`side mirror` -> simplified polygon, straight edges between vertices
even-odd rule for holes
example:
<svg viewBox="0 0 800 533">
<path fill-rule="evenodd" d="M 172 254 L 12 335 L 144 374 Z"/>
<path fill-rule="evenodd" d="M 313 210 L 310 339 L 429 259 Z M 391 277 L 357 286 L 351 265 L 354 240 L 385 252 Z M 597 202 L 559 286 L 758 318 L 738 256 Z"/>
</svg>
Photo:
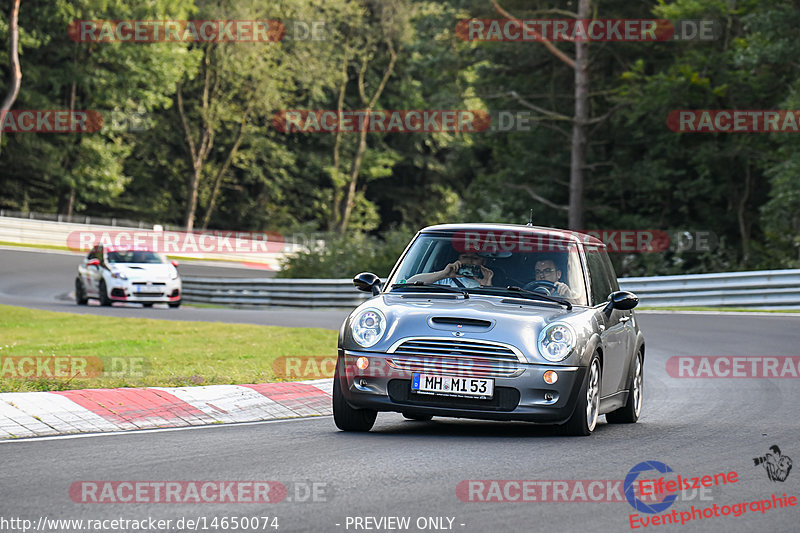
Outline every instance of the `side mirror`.
<svg viewBox="0 0 800 533">
<path fill-rule="evenodd" d="M 381 287 L 381 282 L 378 276 L 369 272 L 363 272 L 356 275 L 353 279 L 354 286 L 359 290 L 366 292 L 371 292 L 373 296 L 377 295 L 380 291 Z"/>
<path fill-rule="evenodd" d="M 634 294 L 628 291 L 618 291 L 610 294 L 608 299 L 609 301 L 604 311 L 609 316 L 614 309 L 623 310 L 630 310 L 637 306 L 639 302 L 639 298 Z"/>
<path fill-rule="evenodd" d="M 177 260 L 173 260 L 169 262 L 176 268 L 179 266 L 179 262 Z"/>
<path fill-rule="evenodd" d="M 92 266 L 99 267 L 100 263 L 99 259 L 95 259 L 97 258 L 93 259 L 92 259 L 87 262 L 87 267 Z"/>
</svg>

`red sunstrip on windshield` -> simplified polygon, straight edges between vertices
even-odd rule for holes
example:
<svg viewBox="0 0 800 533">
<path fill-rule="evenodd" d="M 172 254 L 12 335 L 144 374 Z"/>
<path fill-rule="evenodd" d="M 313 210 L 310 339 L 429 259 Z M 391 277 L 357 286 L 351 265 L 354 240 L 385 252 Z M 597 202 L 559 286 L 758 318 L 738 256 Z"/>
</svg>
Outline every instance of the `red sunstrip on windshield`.
<svg viewBox="0 0 800 533">
<path fill-rule="evenodd" d="M 460 252 L 483 252 L 487 253 L 506 252 L 555 252 L 576 251 L 574 237 L 587 245 L 605 244 L 608 252 L 630 253 L 659 252 L 667 250 L 670 244 L 669 234 L 660 230 L 588 230 L 558 233 L 556 232 L 540 233 L 512 230 L 497 231 L 491 230 L 463 230 L 455 233 L 452 239 L 454 248 Z M 589 246 L 588 251 L 597 251 L 599 248 Z"/>
</svg>

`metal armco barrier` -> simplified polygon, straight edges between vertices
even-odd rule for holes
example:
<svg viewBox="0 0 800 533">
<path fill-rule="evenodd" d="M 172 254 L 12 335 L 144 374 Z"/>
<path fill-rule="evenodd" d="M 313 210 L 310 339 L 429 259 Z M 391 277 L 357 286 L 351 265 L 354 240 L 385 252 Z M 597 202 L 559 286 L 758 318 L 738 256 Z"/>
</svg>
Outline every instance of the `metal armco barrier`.
<svg viewBox="0 0 800 533">
<path fill-rule="evenodd" d="M 0 241 L 14 244 L 45 245 L 67 247 L 69 242 L 69 235 L 76 232 L 95 232 L 100 235 L 104 232 L 136 231 L 154 232 L 152 228 L 113 226 L 90 224 L 68 223 L 59 221 L 18 218 L 6 216 L 4 211 L 0 211 Z M 278 243 L 283 247 L 282 251 L 245 253 L 231 251 L 213 252 L 192 251 L 175 253 L 176 256 L 198 259 L 218 259 L 241 262 L 261 263 L 273 270 L 280 270 L 280 261 L 289 253 L 304 249 L 292 243 Z M 88 217 L 81 217 L 88 221 L 92 220 Z M 247 245 L 246 249 L 252 249 L 252 245 Z M 251 242 L 244 238 L 244 243 Z"/>
<path fill-rule="evenodd" d="M 200 278 L 182 277 L 183 301 L 201 303 L 224 304 L 307 307 L 355 307 L 370 297 L 369 293 L 359 291 L 355 288 L 351 279 L 252 279 L 230 278 Z"/>
<path fill-rule="evenodd" d="M 622 289 L 631 291 L 639 296 L 641 306 L 675 307 L 694 306 L 725 307 L 753 307 L 775 309 L 800 308 L 800 269 L 652 277 L 622 278 L 618 281 Z M 369 298 L 369 294 L 356 290 L 350 279 L 233 279 L 211 278 L 183 278 L 184 300 L 189 302 L 225 304 L 312 307 L 354 307 Z"/>
<path fill-rule="evenodd" d="M 775 270 L 651 277 L 620 278 L 619 283 L 622 289 L 635 293 L 640 299 L 640 306 L 674 307 L 696 306 L 719 307 L 755 307 L 769 309 L 800 308 L 800 268 L 790 270 Z"/>
</svg>

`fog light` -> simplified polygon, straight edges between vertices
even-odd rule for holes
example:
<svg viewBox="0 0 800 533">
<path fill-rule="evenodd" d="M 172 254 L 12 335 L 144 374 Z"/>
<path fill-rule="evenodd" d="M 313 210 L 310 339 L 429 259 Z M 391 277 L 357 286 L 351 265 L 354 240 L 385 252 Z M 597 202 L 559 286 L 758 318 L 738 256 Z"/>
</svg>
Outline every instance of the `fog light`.
<svg viewBox="0 0 800 533">
<path fill-rule="evenodd" d="M 356 366 L 361 370 L 365 370 L 369 365 L 369 359 L 366 357 L 362 357 L 357 358 Z"/>
<path fill-rule="evenodd" d="M 551 370 L 549 370 L 544 373 L 543 378 L 545 382 L 552 385 L 552 384 L 556 383 L 558 379 L 558 375 L 555 371 Z"/>
</svg>

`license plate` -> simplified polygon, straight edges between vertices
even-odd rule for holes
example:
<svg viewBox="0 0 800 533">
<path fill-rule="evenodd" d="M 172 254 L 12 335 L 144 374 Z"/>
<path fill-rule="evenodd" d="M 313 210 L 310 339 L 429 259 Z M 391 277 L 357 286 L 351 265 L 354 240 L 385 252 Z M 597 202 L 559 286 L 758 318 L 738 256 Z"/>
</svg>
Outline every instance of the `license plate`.
<svg viewBox="0 0 800 533">
<path fill-rule="evenodd" d="M 423 394 L 427 394 L 457 396 L 465 396 L 489 399 L 493 398 L 494 379 L 448 376 L 428 374 L 413 373 L 411 387 L 412 391 Z"/>
</svg>

